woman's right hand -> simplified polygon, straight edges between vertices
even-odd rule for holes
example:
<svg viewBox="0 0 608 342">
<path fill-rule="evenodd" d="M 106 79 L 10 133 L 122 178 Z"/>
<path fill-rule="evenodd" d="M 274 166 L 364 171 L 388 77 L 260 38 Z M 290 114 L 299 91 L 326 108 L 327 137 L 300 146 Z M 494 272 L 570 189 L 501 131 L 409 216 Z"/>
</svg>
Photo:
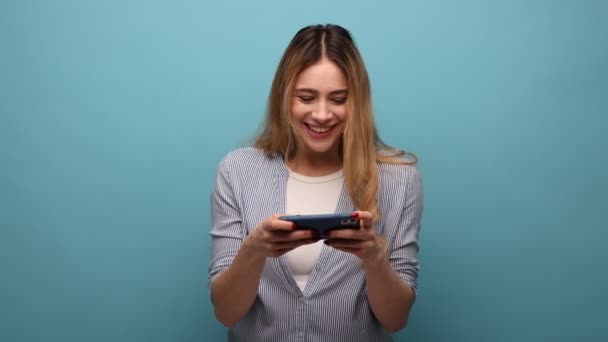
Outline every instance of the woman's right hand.
<svg viewBox="0 0 608 342">
<path fill-rule="evenodd" d="M 295 224 L 289 221 L 279 220 L 280 214 L 275 214 L 260 223 L 245 239 L 245 243 L 255 252 L 266 257 L 278 257 L 300 246 L 317 242 L 319 239 L 318 234 L 312 230 L 296 230 Z"/>
</svg>

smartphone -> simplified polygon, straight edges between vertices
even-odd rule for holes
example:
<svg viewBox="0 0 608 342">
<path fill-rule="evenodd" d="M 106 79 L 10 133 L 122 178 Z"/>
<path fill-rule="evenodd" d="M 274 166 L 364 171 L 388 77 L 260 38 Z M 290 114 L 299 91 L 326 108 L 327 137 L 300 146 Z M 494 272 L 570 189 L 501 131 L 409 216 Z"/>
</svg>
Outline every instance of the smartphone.
<svg viewBox="0 0 608 342">
<path fill-rule="evenodd" d="M 292 215 L 279 217 L 279 219 L 292 222 L 296 224 L 296 229 L 309 229 L 317 231 L 321 239 L 327 238 L 327 234 L 330 230 L 341 229 L 360 229 L 360 223 L 359 219 L 353 218 L 350 217 L 350 213 L 346 214 L 329 214 L 307 215 Z"/>
</svg>

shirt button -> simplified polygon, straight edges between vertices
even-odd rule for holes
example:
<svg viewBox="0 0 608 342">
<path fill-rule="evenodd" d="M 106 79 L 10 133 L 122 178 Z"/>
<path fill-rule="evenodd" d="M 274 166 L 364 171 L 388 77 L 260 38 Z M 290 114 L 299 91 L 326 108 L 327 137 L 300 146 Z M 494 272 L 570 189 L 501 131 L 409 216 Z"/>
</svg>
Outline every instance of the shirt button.
<svg viewBox="0 0 608 342">
<path fill-rule="evenodd" d="M 301 303 L 305 303 L 305 299 L 302 295 L 300 298 L 299 296 L 299 300 Z"/>
<path fill-rule="evenodd" d="M 298 335 L 297 333 L 298 338 L 303 338 L 304 336 L 304 335 L 303 331 L 298 331 Z"/>
</svg>

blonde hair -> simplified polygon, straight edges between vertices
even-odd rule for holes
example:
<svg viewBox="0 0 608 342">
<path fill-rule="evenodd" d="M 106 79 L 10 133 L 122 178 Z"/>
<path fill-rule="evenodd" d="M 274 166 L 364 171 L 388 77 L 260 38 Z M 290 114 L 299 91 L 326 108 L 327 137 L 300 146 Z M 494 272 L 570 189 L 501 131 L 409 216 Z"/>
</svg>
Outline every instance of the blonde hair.
<svg viewBox="0 0 608 342">
<path fill-rule="evenodd" d="M 383 143 L 377 132 L 373 115 L 370 83 L 364 63 L 353 39 L 347 30 L 337 25 L 315 25 L 306 27 L 297 32 L 281 58 L 271 87 L 266 117 L 262 131 L 256 139 L 253 145 L 268 154 L 279 153 L 286 161 L 293 158 L 296 150 L 297 140 L 291 124 L 291 104 L 295 81 L 301 71 L 325 57 L 335 63 L 342 71 L 347 79 L 348 92 L 347 103 L 347 117 L 340 150 L 343 165 L 346 189 L 356 208 L 372 212 L 377 220 L 380 215 L 378 204 L 378 176 L 377 163 L 416 165 L 417 159 L 415 155 L 391 147 Z"/>
</svg>

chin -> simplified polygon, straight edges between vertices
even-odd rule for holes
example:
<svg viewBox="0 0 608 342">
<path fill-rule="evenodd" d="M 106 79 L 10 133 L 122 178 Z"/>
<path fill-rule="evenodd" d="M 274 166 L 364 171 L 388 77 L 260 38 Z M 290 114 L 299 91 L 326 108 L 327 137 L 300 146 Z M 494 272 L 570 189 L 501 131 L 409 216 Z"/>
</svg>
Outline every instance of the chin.
<svg viewBox="0 0 608 342">
<path fill-rule="evenodd" d="M 340 136 L 335 135 L 337 132 L 333 132 L 334 136 L 325 139 L 319 140 L 312 138 L 308 135 L 306 130 L 302 130 L 298 139 L 303 146 L 306 150 L 312 153 L 319 154 L 323 154 L 330 153 L 338 149 L 340 141 Z"/>
<path fill-rule="evenodd" d="M 324 144 L 321 145 L 317 144 L 309 144 L 305 142 L 306 149 L 311 152 L 317 154 L 322 154 L 331 153 L 336 147 L 337 149 L 338 142 L 335 142 L 330 145 Z"/>
</svg>

